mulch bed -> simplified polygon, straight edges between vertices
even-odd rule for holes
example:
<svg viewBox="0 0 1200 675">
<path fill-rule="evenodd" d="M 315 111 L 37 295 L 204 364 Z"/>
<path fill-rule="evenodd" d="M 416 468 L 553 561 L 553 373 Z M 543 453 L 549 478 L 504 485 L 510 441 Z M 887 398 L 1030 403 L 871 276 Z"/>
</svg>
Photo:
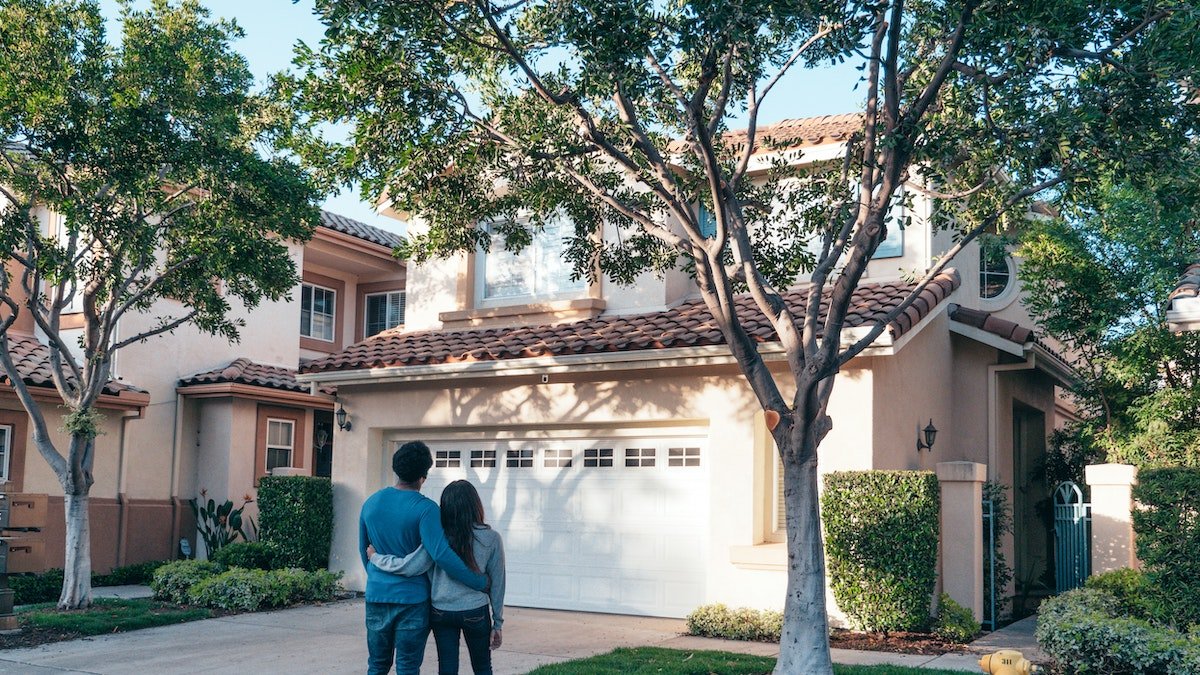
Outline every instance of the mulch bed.
<svg viewBox="0 0 1200 675">
<path fill-rule="evenodd" d="M 81 638 L 84 634 L 74 631 L 67 631 L 58 629 L 44 628 L 23 628 L 18 632 L 7 634 L 0 634 L 0 650 L 16 649 L 36 646 L 56 642 Z"/>
<path fill-rule="evenodd" d="M 937 655 L 963 651 L 964 645 L 947 641 L 928 633 L 891 632 L 886 634 L 880 633 L 863 633 L 840 629 L 833 629 L 830 638 L 830 645 L 834 648 L 916 654 L 923 655 Z"/>
</svg>

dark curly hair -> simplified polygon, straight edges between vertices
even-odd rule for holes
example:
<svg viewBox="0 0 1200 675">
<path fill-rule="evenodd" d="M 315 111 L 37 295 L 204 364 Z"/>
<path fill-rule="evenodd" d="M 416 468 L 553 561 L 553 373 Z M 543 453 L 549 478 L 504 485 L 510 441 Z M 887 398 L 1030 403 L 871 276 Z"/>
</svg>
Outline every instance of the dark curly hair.
<svg viewBox="0 0 1200 675">
<path fill-rule="evenodd" d="M 423 441 L 410 441 L 400 446 L 394 454 L 392 460 L 392 468 L 400 481 L 407 484 L 414 484 L 422 478 L 427 476 L 429 470 L 433 464 L 432 454 L 429 448 Z"/>
</svg>

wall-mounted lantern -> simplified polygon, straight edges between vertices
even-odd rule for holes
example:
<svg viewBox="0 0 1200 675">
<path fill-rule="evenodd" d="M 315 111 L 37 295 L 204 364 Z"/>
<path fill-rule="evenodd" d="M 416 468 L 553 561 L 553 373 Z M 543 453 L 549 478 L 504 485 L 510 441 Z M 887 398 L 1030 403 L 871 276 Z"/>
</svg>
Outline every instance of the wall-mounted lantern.
<svg viewBox="0 0 1200 675">
<path fill-rule="evenodd" d="M 931 451 L 935 441 L 938 430 L 933 425 L 932 418 L 929 423 L 922 431 L 918 425 L 917 434 L 917 447 L 918 453 L 922 450 L 926 450 Z"/>
</svg>

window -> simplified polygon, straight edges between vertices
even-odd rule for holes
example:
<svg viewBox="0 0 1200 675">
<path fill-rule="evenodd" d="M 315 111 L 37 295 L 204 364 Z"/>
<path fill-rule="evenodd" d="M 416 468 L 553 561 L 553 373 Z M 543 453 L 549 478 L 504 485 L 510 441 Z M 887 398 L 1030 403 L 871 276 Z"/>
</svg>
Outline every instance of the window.
<svg viewBox="0 0 1200 675">
<path fill-rule="evenodd" d="M 880 243 L 871 259 L 878 259 L 899 257 L 903 256 L 904 250 L 904 232 L 898 220 L 892 220 L 887 227 L 887 237 Z"/>
<path fill-rule="evenodd" d="M 455 450 L 436 450 L 435 457 L 434 466 L 440 468 L 457 468 L 461 466 L 461 451 Z"/>
<path fill-rule="evenodd" d="M 541 231 L 533 233 L 532 242 L 519 252 L 505 250 L 504 235 L 493 231 L 490 249 L 477 257 L 484 268 L 479 276 L 483 283 L 478 296 L 481 300 L 542 299 L 574 295 L 586 288 L 586 279 L 572 280 L 572 266 L 564 258 L 566 240 L 573 233 L 570 224 L 559 219 L 546 223 Z"/>
<path fill-rule="evenodd" d="M 406 291 L 392 291 L 390 292 L 366 295 L 364 337 L 368 337 L 403 324 L 405 319 Z"/>
<path fill-rule="evenodd" d="M 13 439 L 13 427 L 8 425 L 2 425 L 0 428 L 0 481 L 6 482 L 10 480 L 10 470 Z"/>
<path fill-rule="evenodd" d="M 302 336 L 332 342 L 335 338 L 335 314 L 336 292 L 330 289 L 310 284 L 303 284 L 301 296 L 301 321 L 300 332 Z"/>
<path fill-rule="evenodd" d="M 516 468 L 531 468 L 533 465 L 533 449 L 523 449 L 521 450 L 508 450 L 506 454 L 507 459 L 506 466 Z"/>
<path fill-rule="evenodd" d="M 675 467 L 696 467 L 700 466 L 700 448 L 696 447 L 688 447 L 686 448 L 669 448 L 668 455 L 668 466 Z"/>
<path fill-rule="evenodd" d="M 625 467 L 651 467 L 655 466 L 655 458 L 656 452 L 655 448 L 628 448 L 625 452 Z"/>
<path fill-rule="evenodd" d="M 1008 289 L 1011 281 L 1012 273 L 1010 266 L 1010 258 L 1002 252 L 994 249 L 980 247 L 980 297 L 986 299 L 998 298 Z"/>
<path fill-rule="evenodd" d="M 613 448 L 586 448 L 584 454 L 584 467 L 613 467 Z"/>
<path fill-rule="evenodd" d="M 470 466 L 473 468 L 491 468 L 496 466 L 496 450 L 472 450 L 470 456 Z"/>
<path fill-rule="evenodd" d="M 292 467 L 292 454 L 294 446 L 294 421 L 269 418 L 267 424 L 266 461 L 266 469 L 269 474 L 276 467 Z"/>
<path fill-rule="evenodd" d="M 572 451 L 569 449 L 546 449 L 544 453 L 544 467 L 553 468 L 567 468 L 572 466 Z"/>
<path fill-rule="evenodd" d="M 698 210 L 698 215 L 697 219 L 701 235 L 706 239 L 715 238 L 717 230 L 717 224 L 715 214 L 702 204 Z"/>
</svg>

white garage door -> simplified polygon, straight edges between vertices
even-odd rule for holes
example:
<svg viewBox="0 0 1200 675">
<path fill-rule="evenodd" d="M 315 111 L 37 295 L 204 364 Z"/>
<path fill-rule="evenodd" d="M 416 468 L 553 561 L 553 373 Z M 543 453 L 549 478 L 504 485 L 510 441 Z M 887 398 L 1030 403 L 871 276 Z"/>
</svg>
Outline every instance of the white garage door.
<svg viewBox="0 0 1200 675">
<path fill-rule="evenodd" d="M 437 501 L 445 484 L 458 479 L 469 479 L 480 491 L 489 523 L 504 536 L 508 579 L 506 605 L 658 616 L 684 616 L 704 601 L 708 514 L 707 450 L 703 436 L 676 433 L 669 436 L 643 434 L 636 436 L 546 438 L 428 441 L 436 459 L 423 493 Z"/>
</svg>

